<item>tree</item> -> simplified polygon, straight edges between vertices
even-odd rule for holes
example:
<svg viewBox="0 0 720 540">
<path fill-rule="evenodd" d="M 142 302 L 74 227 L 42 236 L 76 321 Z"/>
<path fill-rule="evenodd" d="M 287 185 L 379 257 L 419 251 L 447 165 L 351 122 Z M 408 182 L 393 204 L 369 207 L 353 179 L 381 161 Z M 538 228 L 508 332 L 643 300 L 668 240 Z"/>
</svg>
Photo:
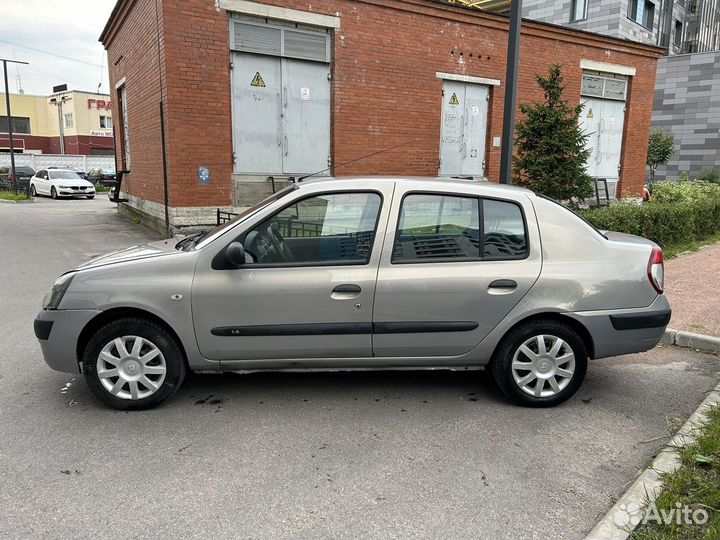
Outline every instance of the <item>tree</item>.
<svg viewBox="0 0 720 540">
<path fill-rule="evenodd" d="M 567 100 L 562 99 L 564 88 L 560 64 L 555 64 L 550 68 L 547 78 L 538 74 L 535 79 L 544 92 L 544 103 L 520 104 L 520 110 L 525 117 L 517 123 L 513 175 L 513 183 L 530 188 L 537 192 L 576 206 L 578 199 L 582 200 L 593 195 L 592 178 L 586 173 L 586 164 L 591 152 L 586 146 L 587 137 L 579 126 L 579 120 L 584 104 L 570 106 Z"/>
<path fill-rule="evenodd" d="M 665 134 L 661 131 L 654 131 L 650 136 L 648 144 L 647 164 L 650 166 L 651 174 L 651 182 L 655 181 L 655 172 L 658 165 L 667 163 L 674 153 L 674 137 L 672 133 Z"/>
</svg>

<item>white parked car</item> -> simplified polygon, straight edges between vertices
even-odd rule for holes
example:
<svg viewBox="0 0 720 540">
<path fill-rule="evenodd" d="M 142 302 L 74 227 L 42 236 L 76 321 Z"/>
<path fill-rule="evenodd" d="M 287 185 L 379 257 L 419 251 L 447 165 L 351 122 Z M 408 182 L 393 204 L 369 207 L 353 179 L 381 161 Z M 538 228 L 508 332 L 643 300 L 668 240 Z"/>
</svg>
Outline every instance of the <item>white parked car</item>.
<svg viewBox="0 0 720 540">
<path fill-rule="evenodd" d="M 44 195 L 48 195 L 55 199 L 66 196 L 84 196 L 91 200 L 95 195 L 95 186 L 90 182 L 81 178 L 76 172 L 68 169 L 47 169 L 38 171 L 30 180 L 30 188 L 31 196 Z"/>
</svg>

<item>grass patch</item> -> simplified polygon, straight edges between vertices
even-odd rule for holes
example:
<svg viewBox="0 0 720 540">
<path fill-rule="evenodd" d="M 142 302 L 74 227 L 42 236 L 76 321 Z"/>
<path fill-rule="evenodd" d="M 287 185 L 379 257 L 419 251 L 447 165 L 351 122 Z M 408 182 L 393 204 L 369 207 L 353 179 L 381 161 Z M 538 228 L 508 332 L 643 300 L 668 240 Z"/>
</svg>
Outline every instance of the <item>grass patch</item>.
<svg viewBox="0 0 720 540">
<path fill-rule="evenodd" d="M 109 192 L 112 188 L 104 185 L 100 183 L 96 183 L 95 186 L 96 193 L 105 193 Z"/>
<path fill-rule="evenodd" d="M 682 519 L 680 524 L 674 521 L 669 524 L 660 524 L 654 521 L 640 525 L 630 536 L 630 540 L 715 540 L 720 538 L 720 406 L 715 406 L 708 411 L 708 423 L 699 430 L 698 437 L 694 444 L 678 449 L 682 464 L 678 471 L 663 475 L 663 489 L 655 504 L 659 512 L 663 511 L 668 512 L 686 504 L 692 511 L 705 510 L 710 518 L 703 524 L 686 524 Z"/>
<path fill-rule="evenodd" d="M 720 242 L 720 233 L 718 233 L 701 240 L 693 240 L 685 242 L 671 244 L 663 247 L 663 254 L 666 259 L 672 259 L 684 253 L 698 251 L 700 248 Z"/>
<path fill-rule="evenodd" d="M 0 199 L 4 200 L 15 201 L 23 201 L 29 199 L 28 195 L 24 193 L 17 193 L 6 191 L 0 191 Z"/>
</svg>

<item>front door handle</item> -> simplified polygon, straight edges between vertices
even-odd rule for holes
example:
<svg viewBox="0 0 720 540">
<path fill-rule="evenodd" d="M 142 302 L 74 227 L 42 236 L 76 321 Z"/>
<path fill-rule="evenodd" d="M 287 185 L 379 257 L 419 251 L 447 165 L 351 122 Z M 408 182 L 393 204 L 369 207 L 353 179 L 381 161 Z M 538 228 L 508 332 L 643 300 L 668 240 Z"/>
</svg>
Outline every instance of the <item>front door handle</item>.
<svg viewBox="0 0 720 540">
<path fill-rule="evenodd" d="M 506 279 L 499 279 L 501 280 L 496 280 L 490 283 L 489 286 L 490 289 L 494 288 L 497 289 L 513 289 L 517 288 L 517 284 L 514 280 Z"/>
<path fill-rule="evenodd" d="M 348 300 L 357 298 L 361 293 L 361 287 L 355 284 L 344 284 L 336 286 L 333 290 L 331 294 L 331 298 L 337 300 Z"/>
</svg>

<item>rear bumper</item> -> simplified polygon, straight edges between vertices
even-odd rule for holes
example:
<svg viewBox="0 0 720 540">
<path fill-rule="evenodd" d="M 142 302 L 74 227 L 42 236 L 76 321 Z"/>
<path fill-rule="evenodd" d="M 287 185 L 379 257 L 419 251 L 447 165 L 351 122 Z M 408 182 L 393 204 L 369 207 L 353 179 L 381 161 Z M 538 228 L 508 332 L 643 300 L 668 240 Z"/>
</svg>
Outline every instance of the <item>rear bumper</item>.
<svg viewBox="0 0 720 540">
<path fill-rule="evenodd" d="M 80 373 L 77 355 L 77 345 L 79 335 L 88 322 L 101 312 L 97 310 L 55 310 L 53 311 L 41 311 L 37 316 L 34 322 L 34 332 L 40 344 L 44 359 L 48 366 L 55 370 L 70 373 Z"/>
<path fill-rule="evenodd" d="M 593 359 L 643 352 L 654 348 L 661 340 L 671 317 L 671 310 L 666 297 L 660 294 L 651 305 L 644 308 L 636 309 L 609 310 L 586 312 L 579 312 L 568 314 L 582 324 L 590 333 L 594 346 Z"/>
</svg>

